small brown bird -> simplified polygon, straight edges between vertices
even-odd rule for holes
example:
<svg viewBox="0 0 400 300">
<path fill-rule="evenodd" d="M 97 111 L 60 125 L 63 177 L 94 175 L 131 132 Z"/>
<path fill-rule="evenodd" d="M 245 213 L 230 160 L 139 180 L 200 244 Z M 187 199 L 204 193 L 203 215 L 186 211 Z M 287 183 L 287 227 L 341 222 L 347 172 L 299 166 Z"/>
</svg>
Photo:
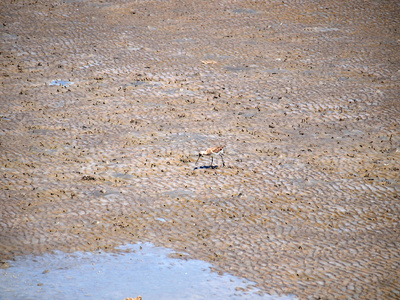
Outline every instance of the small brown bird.
<svg viewBox="0 0 400 300">
<path fill-rule="evenodd" d="M 136 296 L 138 297 L 134 298 L 129 297 L 124 300 L 142 300 L 142 296 Z"/>
<path fill-rule="evenodd" d="M 213 157 L 217 155 L 219 155 L 221 158 L 223 166 L 224 168 L 225 164 L 223 158 L 224 150 L 225 146 L 221 146 L 217 147 L 214 147 L 210 148 L 205 151 L 200 151 L 199 154 L 198 158 L 196 162 L 196 166 L 199 159 L 202 156 L 211 156 L 211 166 L 212 168 L 213 161 Z"/>
</svg>

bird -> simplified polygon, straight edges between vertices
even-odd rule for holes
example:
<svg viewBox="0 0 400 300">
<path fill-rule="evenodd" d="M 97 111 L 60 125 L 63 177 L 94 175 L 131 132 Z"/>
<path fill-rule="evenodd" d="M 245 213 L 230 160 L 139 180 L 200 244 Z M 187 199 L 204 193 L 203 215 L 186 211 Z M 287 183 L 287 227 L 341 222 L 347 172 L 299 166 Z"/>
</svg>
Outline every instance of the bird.
<svg viewBox="0 0 400 300">
<path fill-rule="evenodd" d="M 223 158 L 224 150 L 225 146 L 221 146 L 217 147 L 211 147 L 204 151 L 200 151 L 196 162 L 196 166 L 201 156 L 211 156 L 211 166 L 212 168 L 213 161 L 213 157 L 217 155 L 219 155 L 221 158 L 223 166 L 224 168 L 225 164 Z"/>
</svg>

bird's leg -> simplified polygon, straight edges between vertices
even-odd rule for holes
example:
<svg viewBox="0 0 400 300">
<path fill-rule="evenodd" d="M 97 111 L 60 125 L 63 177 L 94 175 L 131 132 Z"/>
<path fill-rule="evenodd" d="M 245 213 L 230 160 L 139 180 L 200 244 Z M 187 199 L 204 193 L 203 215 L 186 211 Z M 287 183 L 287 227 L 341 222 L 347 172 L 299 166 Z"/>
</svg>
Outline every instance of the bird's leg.
<svg viewBox="0 0 400 300">
<path fill-rule="evenodd" d="M 212 168 L 213 160 L 213 156 L 211 156 L 211 166 Z"/>
<path fill-rule="evenodd" d="M 196 166 L 198 162 L 201 155 L 199 155 L 197 160 L 195 164 Z"/>
<path fill-rule="evenodd" d="M 223 167 L 225 167 L 225 164 L 223 159 L 223 155 L 221 154 L 220 153 L 221 160 L 222 158 Z"/>
</svg>

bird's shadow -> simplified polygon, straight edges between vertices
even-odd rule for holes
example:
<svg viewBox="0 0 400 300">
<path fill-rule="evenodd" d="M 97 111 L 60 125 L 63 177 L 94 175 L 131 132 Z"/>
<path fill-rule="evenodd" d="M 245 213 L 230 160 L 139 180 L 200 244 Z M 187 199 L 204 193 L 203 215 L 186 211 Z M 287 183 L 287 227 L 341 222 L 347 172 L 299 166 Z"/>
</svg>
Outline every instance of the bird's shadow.
<svg viewBox="0 0 400 300">
<path fill-rule="evenodd" d="M 195 167 L 194 170 L 201 169 L 215 169 L 219 167 L 217 166 L 198 166 L 200 167 Z"/>
</svg>

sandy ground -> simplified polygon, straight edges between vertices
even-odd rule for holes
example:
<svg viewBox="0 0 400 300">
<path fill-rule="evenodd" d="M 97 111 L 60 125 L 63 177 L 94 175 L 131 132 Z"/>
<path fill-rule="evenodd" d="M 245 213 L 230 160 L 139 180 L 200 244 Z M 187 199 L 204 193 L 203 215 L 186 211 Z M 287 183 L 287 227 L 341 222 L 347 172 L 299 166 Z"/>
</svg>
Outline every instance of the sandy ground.
<svg viewBox="0 0 400 300">
<path fill-rule="evenodd" d="M 3 260 L 27 253 L 41 253 L 57 249 L 65 251 L 109 249 L 122 244 L 148 241 L 212 263 L 216 271 L 244 277 L 257 283 L 257 287 L 270 294 L 293 294 L 303 299 L 395 299 L 400 297 L 400 227 L 399 172 L 400 150 L 399 120 L 400 68 L 400 7 L 397 1 L 111 1 L 1 1 L 0 139 L 1 167 L 0 256 Z M 209 168 L 210 158 L 202 158 L 195 169 L 198 151 L 225 144 L 225 167 Z"/>
</svg>

